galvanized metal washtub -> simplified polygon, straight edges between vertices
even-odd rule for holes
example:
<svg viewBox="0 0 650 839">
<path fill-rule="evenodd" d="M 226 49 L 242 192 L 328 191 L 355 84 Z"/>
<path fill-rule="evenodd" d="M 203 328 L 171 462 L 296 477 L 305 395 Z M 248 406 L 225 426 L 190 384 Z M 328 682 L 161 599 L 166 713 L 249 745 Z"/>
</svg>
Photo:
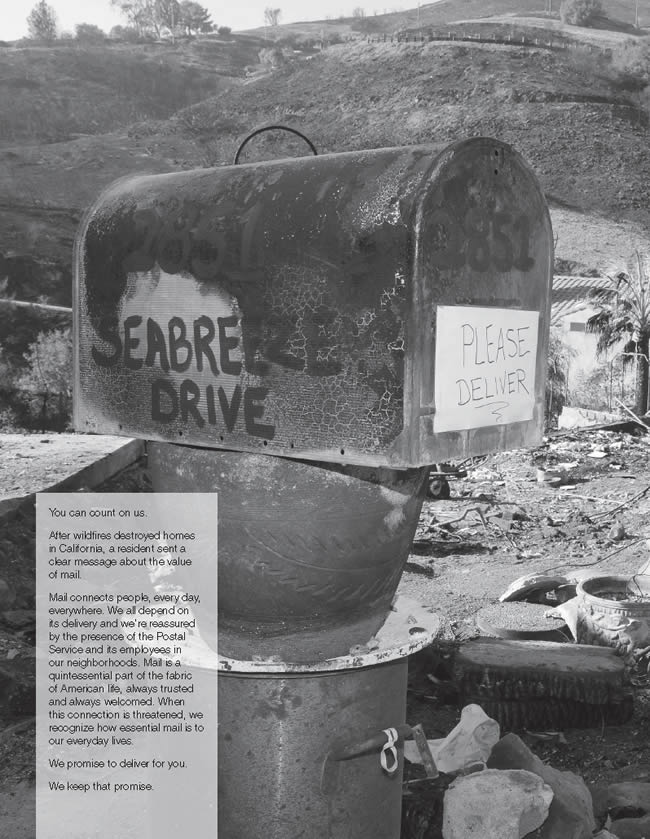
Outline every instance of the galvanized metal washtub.
<svg viewBox="0 0 650 839">
<path fill-rule="evenodd" d="M 650 645 L 650 577 L 640 574 L 632 577 L 617 575 L 593 576 L 579 582 L 577 586 L 577 610 L 576 635 L 579 643 L 613 647 L 625 655 L 636 649 L 641 649 Z"/>
</svg>

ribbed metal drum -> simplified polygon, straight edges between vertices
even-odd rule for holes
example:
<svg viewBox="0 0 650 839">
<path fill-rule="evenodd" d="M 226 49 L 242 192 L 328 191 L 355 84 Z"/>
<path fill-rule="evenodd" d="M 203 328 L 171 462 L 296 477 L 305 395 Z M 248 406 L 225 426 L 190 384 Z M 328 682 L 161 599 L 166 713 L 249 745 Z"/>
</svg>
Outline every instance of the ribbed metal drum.
<svg viewBox="0 0 650 839">
<path fill-rule="evenodd" d="M 425 492 L 427 469 L 400 470 L 307 463 L 282 458 L 154 443 L 149 444 L 149 462 L 154 489 L 160 492 L 218 492 L 219 501 L 218 544 L 218 605 L 220 654 L 247 659 L 251 654 L 280 656 L 285 661 L 316 661 L 348 653 L 350 647 L 372 636 L 384 621 L 409 552 Z M 199 576 L 209 581 L 215 575 L 210 557 L 202 557 L 190 570 L 195 587 Z M 216 592 L 202 585 L 203 608 L 217 612 Z"/>
</svg>

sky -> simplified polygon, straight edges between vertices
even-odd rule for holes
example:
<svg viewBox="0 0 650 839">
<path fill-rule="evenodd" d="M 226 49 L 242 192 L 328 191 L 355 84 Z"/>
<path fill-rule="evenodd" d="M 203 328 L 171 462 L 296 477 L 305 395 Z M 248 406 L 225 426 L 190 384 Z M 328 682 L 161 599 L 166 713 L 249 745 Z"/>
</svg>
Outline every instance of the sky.
<svg viewBox="0 0 650 839">
<path fill-rule="evenodd" d="M 234 4 L 218 3 L 209 0 L 198 0 L 210 13 L 214 24 L 230 26 L 234 31 L 264 26 L 264 9 L 269 6 L 281 9 L 281 23 L 311 20 L 321 20 L 329 17 L 336 18 L 341 15 L 350 16 L 354 7 L 361 6 L 367 15 L 413 8 L 418 6 L 417 0 L 314 0 L 242 0 Z M 94 23 L 108 33 L 114 25 L 126 23 L 125 19 L 111 5 L 110 0 L 46 0 L 56 13 L 59 33 L 63 31 L 74 33 L 75 23 Z M 10 41 L 27 36 L 27 16 L 38 0 L 5 0 L 0 18 L 0 40 Z"/>
</svg>

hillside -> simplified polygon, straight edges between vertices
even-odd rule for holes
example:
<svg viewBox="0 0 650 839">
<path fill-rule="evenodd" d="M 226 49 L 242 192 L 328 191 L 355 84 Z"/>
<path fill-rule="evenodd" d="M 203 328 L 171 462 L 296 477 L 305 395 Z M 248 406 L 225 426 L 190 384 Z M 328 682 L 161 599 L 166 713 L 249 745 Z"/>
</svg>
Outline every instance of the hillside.
<svg viewBox="0 0 650 839">
<path fill-rule="evenodd" d="M 164 172 L 179 164 L 173 160 L 155 159 L 132 125 L 148 125 L 167 119 L 185 107 L 242 83 L 247 65 L 254 64 L 265 41 L 255 36 L 212 37 L 168 43 L 81 45 L 71 40 L 46 47 L 22 42 L 14 46 L 0 46 L 0 183 L 0 280 L 7 278 L 2 294 L 32 301 L 42 297 L 65 306 L 71 303 L 71 257 L 74 234 L 82 212 L 108 182 L 130 171 Z M 0 331 L 6 322 L 7 314 L 0 311 Z"/>
<path fill-rule="evenodd" d="M 384 14 L 371 14 L 368 8 L 364 17 L 341 17 L 332 19 L 285 24 L 277 28 L 277 34 L 310 37 L 330 37 L 334 34 L 344 37 L 360 33 L 385 33 L 389 35 L 398 31 L 444 25 L 461 20 L 482 19 L 505 16 L 529 16 L 538 19 L 557 19 L 561 0 L 552 0 L 553 12 L 549 15 L 543 11 L 545 4 L 544 0 L 437 0 L 437 2 L 421 4 L 418 10 L 416 2 L 412 9 Z M 607 0 L 603 3 L 610 29 L 633 26 L 635 19 L 635 0 Z M 650 0 L 638 0 L 638 12 L 641 25 L 650 24 Z M 248 30 L 248 34 L 263 36 L 266 31 L 264 27 Z"/>
<path fill-rule="evenodd" d="M 70 305 L 71 247 L 82 212 L 108 183 L 131 172 L 158 172 L 231 163 L 240 140 L 254 127 L 271 122 L 289 123 L 306 132 L 321 153 L 403 144 L 449 143 L 463 137 L 486 135 L 500 138 L 520 151 L 537 172 L 551 208 L 562 270 L 602 270 L 637 246 L 650 243 L 650 143 L 646 100 L 617 74 L 608 56 L 598 48 L 558 49 L 472 41 L 370 42 L 361 36 L 311 55 L 286 53 L 286 64 L 276 69 L 255 62 L 264 42 L 255 33 L 226 39 L 208 38 L 174 45 L 120 46 L 84 48 L 0 48 L 0 97 L 21 88 L 20 107 L 12 113 L 6 98 L 0 104 L 10 118 L 0 129 L 0 280 L 6 276 L 5 296 Z M 443 1 L 420 7 L 421 22 L 475 17 L 479 10 L 495 15 L 513 14 L 532 15 L 539 0 L 483 3 Z M 265 134 L 248 145 L 244 159 L 303 154 L 308 151 L 302 142 L 281 134 Z M 394 30 L 405 27 L 408 13 L 351 20 L 350 25 L 391 17 Z M 630 15 L 630 2 L 608 7 L 610 14 Z M 56 108 L 66 97 L 74 118 L 64 119 Z M 557 31 L 557 22 L 543 20 L 538 13 L 535 21 Z M 650 16 L 650 0 L 639 0 L 640 11 Z M 9 315 L 0 313 L 0 330 L 8 329 Z M 574 40 L 584 30 L 564 27 Z M 278 36 L 292 27 L 278 27 Z"/>
<path fill-rule="evenodd" d="M 43 144 L 70 139 L 77 134 L 102 134 L 141 119 L 166 118 L 178 110 L 215 94 L 235 78 L 241 77 L 246 64 L 256 63 L 261 40 L 253 38 L 240 38 L 230 41 L 211 39 L 176 44 L 146 44 L 81 45 L 74 42 L 63 42 L 49 47 L 39 46 L 0 47 L 0 147 L 22 142 Z"/>
<path fill-rule="evenodd" d="M 309 61 L 291 65 L 249 85 L 235 95 L 231 91 L 193 107 L 169 121 L 159 135 L 151 139 L 153 148 L 162 154 L 184 137 L 212 149 L 214 165 L 229 162 L 238 137 L 256 124 L 280 120 L 301 126 L 322 153 L 403 144 L 452 142 L 460 137 L 478 135 L 496 136 L 517 148 L 533 166 L 552 205 L 577 214 L 577 225 L 584 214 L 636 224 L 647 234 L 650 230 L 650 155 L 647 118 L 635 95 L 622 89 L 599 52 L 559 51 L 473 43 L 371 44 L 359 42 L 332 47 Z M 565 229 L 558 231 L 558 253 L 563 259 L 598 268 L 615 254 L 590 259 L 589 249 L 602 245 L 602 233 L 591 243 Z M 283 152 L 271 136 L 255 148 L 261 157 Z M 574 238 L 581 252 L 571 252 Z"/>
</svg>

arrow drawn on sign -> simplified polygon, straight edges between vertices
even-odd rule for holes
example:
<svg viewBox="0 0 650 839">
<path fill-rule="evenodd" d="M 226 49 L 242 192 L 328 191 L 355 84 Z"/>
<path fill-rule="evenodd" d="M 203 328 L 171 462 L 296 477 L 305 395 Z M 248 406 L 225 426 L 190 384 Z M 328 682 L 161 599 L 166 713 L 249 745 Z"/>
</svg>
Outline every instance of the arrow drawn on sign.
<svg viewBox="0 0 650 839">
<path fill-rule="evenodd" d="M 505 401 L 495 401 L 493 402 L 489 402 L 477 407 L 484 408 L 493 408 L 492 413 L 495 418 L 497 423 L 502 422 L 503 418 L 502 414 L 504 410 L 508 407 L 510 403 Z"/>
</svg>

